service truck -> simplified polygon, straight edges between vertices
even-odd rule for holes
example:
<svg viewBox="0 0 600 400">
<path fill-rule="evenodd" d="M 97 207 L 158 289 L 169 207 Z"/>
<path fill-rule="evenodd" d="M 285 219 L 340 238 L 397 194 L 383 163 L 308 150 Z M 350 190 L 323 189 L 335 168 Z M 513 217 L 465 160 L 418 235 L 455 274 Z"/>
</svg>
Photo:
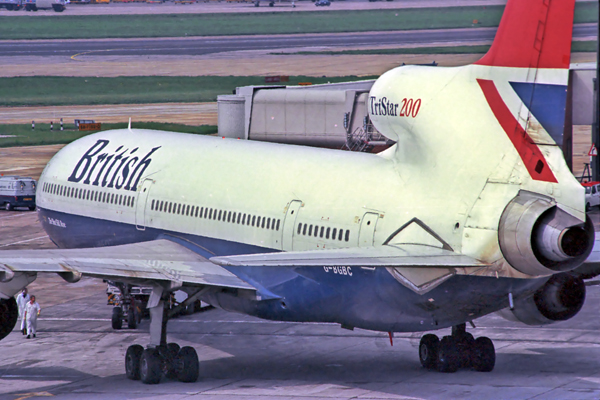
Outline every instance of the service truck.
<svg viewBox="0 0 600 400">
<path fill-rule="evenodd" d="M 57 12 L 63 12 L 66 8 L 66 0 L 25 0 L 25 11 L 35 11 L 48 9 L 52 9 Z"/>
<path fill-rule="evenodd" d="M 35 210 L 36 204 L 36 189 L 37 183 L 33 178 L 17 176 L 0 176 L 0 206 L 6 210 L 9 211 L 16 207 L 26 207 L 30 210 Z"/>
<path fill-rule="evenodd" d="M 23 6 L 25 1 L 26 0 L 0 0 L 0 9 L 5 8 L 9 11 L 17 11 L 24 7 Z"/>
</svg>

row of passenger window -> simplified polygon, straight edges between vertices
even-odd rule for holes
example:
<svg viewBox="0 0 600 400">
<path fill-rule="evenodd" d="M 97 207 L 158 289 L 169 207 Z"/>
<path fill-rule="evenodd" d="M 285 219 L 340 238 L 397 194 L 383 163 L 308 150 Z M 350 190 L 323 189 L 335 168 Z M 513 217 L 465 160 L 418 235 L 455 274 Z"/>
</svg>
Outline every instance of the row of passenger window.
<svg viewBox="0 0 600 400">
<path fill-rule="evenodd" d="M 215 209 L 166 201 L 152 200 L 151 205 L 151 210 L 156 211 L 207 219 L 239 224 L 279 231 L 280 227 L 280 219 L 253 215 L 239 212 L 235 212 Z"/>
<path fill-rule="evenodd" d="M 319 237 L 322 238 L 336 240 L 340 241 L 344 240 L 348 243 L 351 231 L 347 230 L 340 229 L 321 226 L 316 225 L 299 223 L 298 225 L 297 234 L 299 235 Z"/>
<path fill-rule="evenodd" d="M 134 207 L 134 197 L 121 194 L 102 192 L 95 190 L 80 188 L 76 188 L 52 183 L 44 183 L 43 191 L 55 195 L 97 202 Z"/>
</svg>

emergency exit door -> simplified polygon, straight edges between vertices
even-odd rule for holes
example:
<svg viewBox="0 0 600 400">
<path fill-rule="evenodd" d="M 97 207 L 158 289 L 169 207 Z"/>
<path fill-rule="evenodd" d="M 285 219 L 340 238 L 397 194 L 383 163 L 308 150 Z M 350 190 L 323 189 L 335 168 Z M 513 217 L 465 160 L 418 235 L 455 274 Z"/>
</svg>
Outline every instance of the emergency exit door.
<svg viewBox="0 0 600 400">
<path fill-rule="evenodd" d="M 139 230 L 145 230 L 146 224 L 146 211 L 149 194 L 151 187 L 155 180 L 147 179 L 143 181 L 139 192 L 136 203 L 136 228 Z"/>
<path fill-rule="evenodd" d="M 365 213 L 362 219 L 359 234 L 358 247 L 368 247 L 374 245 L 374 238 L 376 227 L 379 217 L 379 213 Z"/>
<path fill-rule="evenodd" d="M 289 251 L 293 250 L 293 238 L 295 231 L 296 219 L 300 209 L 302 205 L 302 201 L 298 200 L 294 200 L 289 203 L 283 225 L 282 234 L 282 251 Z"/>
</svg>

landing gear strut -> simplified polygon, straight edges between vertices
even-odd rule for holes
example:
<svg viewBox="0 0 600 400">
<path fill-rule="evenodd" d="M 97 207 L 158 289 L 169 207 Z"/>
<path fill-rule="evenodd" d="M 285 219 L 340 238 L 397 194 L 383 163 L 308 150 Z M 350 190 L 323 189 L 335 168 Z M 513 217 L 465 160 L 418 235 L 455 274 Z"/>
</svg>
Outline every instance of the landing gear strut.
<svg viewBox="0 0 600 400">
<path fill-rule="evenodd" d="M 168 379 L 176 379 L 182 382 L 195 382 L 199 375 L 199 363 L 197 353 L 193 347 L 187 346 L 181 348 L 177 343 L 167 343 L 166 330 L 168 318 L 168 308 L 162 296 L 162 288 L 154 288 L 148 304 L 151 316 L 150 329 L 150 345 L 145 349 L 140 345 L 132 345 L 126 350 L 125 363 L 126 374 L 129 379 L 142 381 L 147 384 L 158 384 L 164 374 Z"/>
<path fill-rule="evenodd" d="M 495 365 L 495 350 L 492 341 L 486 337 L 481 337 L 474 339 L 472 335 L 466 331 L 466 324 L 460 324 L 452 328 L 452 334 L 449 336 L 445 336 L 440 340 L 436 335 L 430 334 L 424 335 L 421 339 L 419 347 L 419 356 L 422 366 L 428 369 L 435 369 L 441 372 L 455 372 L 460 368 L 472 368 L 478 371 L 487 372 L 492 371 Z"/>
</svg>

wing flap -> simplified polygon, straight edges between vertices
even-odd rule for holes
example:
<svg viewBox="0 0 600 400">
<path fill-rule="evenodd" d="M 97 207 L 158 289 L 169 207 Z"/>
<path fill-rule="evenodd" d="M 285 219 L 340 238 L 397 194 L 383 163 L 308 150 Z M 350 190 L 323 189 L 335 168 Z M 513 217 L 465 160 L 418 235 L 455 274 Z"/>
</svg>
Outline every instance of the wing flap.
<svg viewBox="0 0 600 400">
<path fill-rule="evenodd" d="M 184 284 L 219 286 L 244 289 L 256 289 L 228 271 L 185 247 L 167 240 L 156 240 L 154 241 L 108 247 L 79 249 L 25 250 L 12 250 L 0 252 L 0 268 L 14 272 L 35 272 L 80 273 L 88 276 L 109 279 L 123 279 L 131 281 L 168 281 L 178 285 Z"/>
</svg>

